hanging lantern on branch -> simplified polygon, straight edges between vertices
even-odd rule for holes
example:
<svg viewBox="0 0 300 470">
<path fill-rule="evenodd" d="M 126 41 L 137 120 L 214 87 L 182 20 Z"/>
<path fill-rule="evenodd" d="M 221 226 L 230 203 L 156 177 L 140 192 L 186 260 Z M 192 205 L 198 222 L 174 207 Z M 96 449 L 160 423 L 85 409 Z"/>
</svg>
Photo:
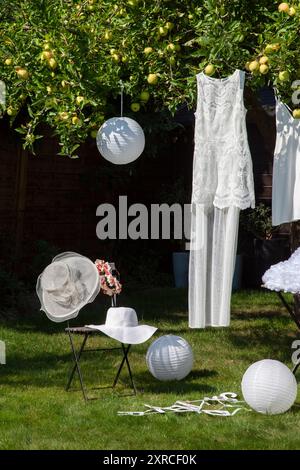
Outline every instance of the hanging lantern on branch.
<svg viewBox="0 0 300 470">
<path fill-rule="evenodd" d="M 128 117 L 114 117 L 105 121 L 98 131 L 96 139 L 98 150 L 104 158 L 114 164 L 121 165 L 130 163 L 136 160 L 143 152 L 145 145 L 145 136 L 142 128 L 136 121 Z"/>
<path fill-rule="evenodd" d="M 120 82 L 121 92 L 121 117 L 114 117 L 105 121 L 98 131 L 96 139 L 99 152 L 105 159 L 116 165 L 122 165 L 130 163 L 136 160 L 143 152 L 145 145 L 145 136 L 142 128 L 136 121 L 128 117 L 123 117 L 123 92 L 124 86 L 122 82 Z"/>
</svg>

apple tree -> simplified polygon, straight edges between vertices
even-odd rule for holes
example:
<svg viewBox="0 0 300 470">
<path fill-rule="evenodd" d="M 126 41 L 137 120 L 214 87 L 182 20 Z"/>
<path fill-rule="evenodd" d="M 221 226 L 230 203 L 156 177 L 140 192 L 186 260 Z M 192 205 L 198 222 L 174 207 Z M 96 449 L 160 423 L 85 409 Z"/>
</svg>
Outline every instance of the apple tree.
<svg viewBox="0 0 300 470">
<path fill-rule="evenodd" d="M 195 74 L 203 70 L 216 76 L 226 76 L 236 68 L 248 69 L 252 77 L 248 84 L 255 89 L 267 81 L 275 84 L 287 100 L 291 101 L 292 91 L 291 86 L 300 67 L 297 51 L 299 38 L 300 12 L 297 5 L 279 4 L 275 1 L 263 0 L 252 2 L 245 0 L 206 0 L 200 1 L 184 0 L 120 0 L 117 4 L 110 0 L 1 0 L 0 36 L 1 40 L 0 61 L 1 80 L 6 84 L 7 94 L 6 107 L 1 111 L 9 115 L 12 125 L 21 109 L 23 119 L 17 130 L 23 135 L 24 145 L 33 150 L 35 140 L 40 139 L 40 123 L 47 123 L 58 137 L 62 155 L 76 156 L 76 149 L 90 134 L 93 138 L 102 122 L 116 112 L 115 104 L 123 87 L 127 113 L 144 113 L 166 109 L 173 113 L 183 102 L 193 107 L 196 97 Z"/>
</svg>

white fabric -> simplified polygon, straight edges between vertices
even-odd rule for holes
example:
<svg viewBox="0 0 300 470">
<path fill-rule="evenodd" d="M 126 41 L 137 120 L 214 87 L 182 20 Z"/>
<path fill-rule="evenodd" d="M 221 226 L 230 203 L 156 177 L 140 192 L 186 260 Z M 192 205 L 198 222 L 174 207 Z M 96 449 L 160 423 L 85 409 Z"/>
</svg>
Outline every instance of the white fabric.
<svg viewBox="0 0 300 470">
<path fill-rule="evenodd" d="M 271 266 L 264 274 L 262 279 L 265 287 L 271 290 L 277 291 L 281 291 L 290 292 L 294 294 L 300 293 L 300 248 L 298 248 L 291 256 L 288 260 L 281 262 Z"/>
<path fill-rule="evenodd" d="M 50 265 L 46 267 L 42 274 L 38 278 L 36 286 L 36 291 L 41 303 L 41 308 L 46 314 L 49 319 L 55 322 L 62 322 L 76 317 L 83 306 L 93 301 L 100 291 L 100 283 L 98 270 L 92 261 L 82 255 L 72 252 L 65 252 L 55 257 Z"/>
<path fill-rule="evenodd" d="M 245 73 L 237 69 L 232 75 L 224 79 L 216 79 L 201 73 L 197 75 L 198 95 L 195 129 L 195 149 L 194 153 L 190 260 L 189 273 L 189 327 L 194 328 L 203 328 L 207 326 L 228 326 L 230 322 L 230 303 L 237 242 L 239 215 L 239 210 L 255 206 L 252 163 L 247 137 L 245 117 L 246 112 L 243 101 L 243 94 Z"/>
<path fill-rule="evenodd" d="M 193 412 L 200 414 L 206 414 L 211 416 L 228 417 L 234 416 L 237 413 L 242 410 L 252 411 L 240 404 L 245 402 L 237 399 L 237 394 L 230 392 L 225 392 L 218 395 L 220 396 L 206 397 L 200 400 L 186 401 L 176 401 L 172 406 L 166 407 L 162 407 L 144 404 L 146 411 L 119 411 L 117 415 L 124 416 L 144 416 L 150 414 L 164 414 L 168 412 L 180 413 Z"/>
<path fill-rule="evenodd" d="M 278 98 L 276 101 L 276 144 L 274 153 L 273 174 L 272 199 L 272 224 L 276 226 L 284 223 L 288 223 L 300 219 L 300 121 L 294 118 L 287 108 Z"/>
<path fill-rule="evenodd" d="M 139 325 L 137 315 L 134 309 L 126 307 L 110 307 L 107 312 L 106 321 L 104 325 L 86 325 L 87 327 L 99 330 L 110 337 L 125 344 L 139 344 L 146 341 L 156 332 L 157 328 L 147 325 Z"/>
<path fill-rule="evenodd" d="M 212 206 L 208 208 L 204 205 L 196 205 L 192 208 L 197 212 L 192 214 L 192 224 L 190 261 L 189 268 L 189 327 L 194 328 L 204 328 L 208 326 L 230 326 L 230 307 L 232 283 L 235 261 L 238 232 L 239 215 L 240 209 L 234 206 L 226 209 L 219 209 Z"/>
<path fill-rule="evenodd" d="M 255 201 L 253 181 L 252 162 L 247 137 L 245 117 L 246 111 L 243 100 L 243 92 L 245 75 L 243 71 L 237 70 L 232 75 L 224 79 L 216 79 L 201 73 L 197 75 L 198 94 L 195 129 L 195 140 L 192 202 L 213 205 L 221 209 L 233 206 L 243 209 L 255 206 Z"/>
</svg>

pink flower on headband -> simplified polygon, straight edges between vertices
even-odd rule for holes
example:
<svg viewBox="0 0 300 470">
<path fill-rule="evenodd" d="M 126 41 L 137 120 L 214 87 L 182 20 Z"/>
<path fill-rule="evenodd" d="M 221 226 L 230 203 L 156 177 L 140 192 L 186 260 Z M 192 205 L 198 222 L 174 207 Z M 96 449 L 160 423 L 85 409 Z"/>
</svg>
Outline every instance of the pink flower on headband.
<svg viewBox="0 0 300 470">
<path fill-rule="evenodd" d="M 103 260 L 96 259 L 95 264 L 98 270 L 100 278 L 100 284 L 102 292 L 107 295 L 112 296 L 116 294 L 120 294 L 122 290 L 122 285 L 119 281 L 119 273 L 110 263 Z"/>
</svg>

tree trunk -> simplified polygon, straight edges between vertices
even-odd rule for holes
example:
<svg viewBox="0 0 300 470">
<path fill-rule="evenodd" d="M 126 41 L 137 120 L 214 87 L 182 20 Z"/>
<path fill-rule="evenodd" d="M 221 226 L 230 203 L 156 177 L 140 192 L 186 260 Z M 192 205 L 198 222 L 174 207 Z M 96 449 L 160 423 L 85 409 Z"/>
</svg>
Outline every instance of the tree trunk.
<svg viewBox="0 0 300 470">
<path fill-rule="evenodd" d="M 18 155 L 18 164 L 16 182 L 16 215 L 15 238 L 15 256 L 13 269 L 15 273 L 18 273 L 20 266 L 20 259 L 22 252 L 23 240 L 24 222 L 26 202 L 27 181 L 28 171 L 28 151 L 20 147 L 20 151 Z"/>
<path fill-rule="evenodd" d="M 298 222 L 293 222 L 291 225 L 291 239 L 290 237 L 291 245 L 291 251 L 293 252 L 298 248 L 300 247 L 300 221 L 296 221 Z M 295 316 L 298 322 L 300 322 L 300 295 L 296 294 L 295 296 L 294 294 L 294 308 Z"/>
</svg>

